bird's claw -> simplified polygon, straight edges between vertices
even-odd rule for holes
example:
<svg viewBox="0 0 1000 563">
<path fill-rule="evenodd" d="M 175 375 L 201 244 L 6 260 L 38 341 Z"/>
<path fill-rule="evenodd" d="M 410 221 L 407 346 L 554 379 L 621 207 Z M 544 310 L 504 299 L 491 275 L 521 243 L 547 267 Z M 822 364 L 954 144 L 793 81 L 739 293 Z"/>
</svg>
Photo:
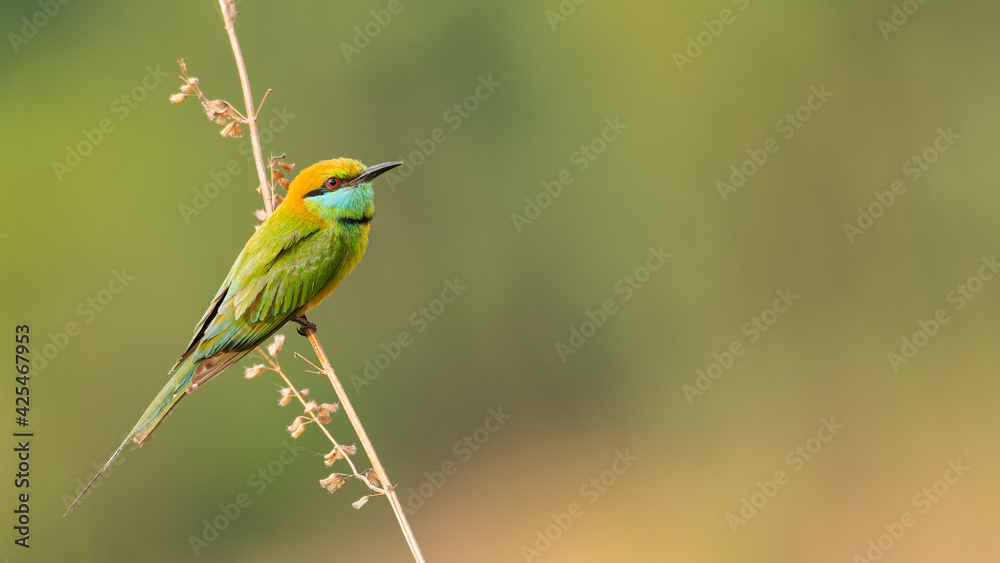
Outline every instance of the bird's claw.
<svg viewBox="0 0 1000 563">
<path fill-rule="evenodd" d="M 292 317 L 291 320 L 295 322 L 301 326 L 297 329 L 298 334 L 302 335 L 307 337 L 308 335 L 306 331 L 310 329 L 314 332 L 318 329 L 316 324 L 311 322 L 304 316 L 300 317 Z"/>
</svg>

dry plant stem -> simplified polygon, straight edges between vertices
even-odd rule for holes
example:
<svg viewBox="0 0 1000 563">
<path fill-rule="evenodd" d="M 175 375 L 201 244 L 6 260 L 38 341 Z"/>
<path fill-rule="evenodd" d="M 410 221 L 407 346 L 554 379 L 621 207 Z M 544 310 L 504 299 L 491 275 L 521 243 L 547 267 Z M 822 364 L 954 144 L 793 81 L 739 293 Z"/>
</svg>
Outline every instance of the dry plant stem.
<svg viewBox="0 0 1000 563">
<path fill-rule="evenodd" d="M 252 148 L 260 183 L 258 190 L 264 198 L 265 211 L 268 216 L 273 212 L 273 194 L 265 172 L 261 146 L 257 126 L 256 115 L 246 69 L 235 30 L 232 17 L 235 12 L 235 7 L 231 0 L 218 0 L 221 10 L 226 30 L 228 34 L 234 55 L 241 83 L 247 114 L 247 124 L 249 129 Z"/>
<path fill-rule="evenodd" d="M 270 365 L 270 369 L 279 374 L 305 409 L 307 405 L 305 400 L 289 379 L 283 372 L 279 364 L 269 356 L 262 350 L 258 347 L 258 351 Z M 333 444 L 335 448 L 340 448 L 341 446 L 322 423 L 318 419 L 315 413 L 309 413 L 313 422 L 318 426 Z M 354 476 L 361 477 L 349 456 L 344 458 L 350 466 Z"/>
<path fill-rule="evenodd" d="M 306 327 L 305 332 L 318 358 L 323 369 L 335 390 L 342 406 L 350 421 L 385 491 L 406 540 L 416 561 L 421 563 L 425 561 L 404 512 L 403 508 L 366 432 L 348 397 L 346 392 L 336 375 L 317 337 L 314 329 Z"/>
<path fill-rule="evenodd" d="M 321 345 L 318 340 L 314 329 L 306 329 L 306 334 L 337 394 L 341 405 L 347 414 L 358 437 L 385 491 L 407 543 L 416 563 L 426 563 L 424 559 L 395 491 L 343 387 L 337 378 Z M 256 120 L 256 115 L 246 70 L 232 19 L 235 12 L 235 6 L 231 0 L 219 0 L 219 4 L 235 58 L 241 82 L 247 113 L 247 121 L 254 158 L 260 182 L 259 190 L 264 200 L 265 212 L 268 216 L 273 212 L 274 202 L 274 195 L 265 172 L 265 167 Z M 325 426 L 319 425 L 326 432 Z"/>
</svg>

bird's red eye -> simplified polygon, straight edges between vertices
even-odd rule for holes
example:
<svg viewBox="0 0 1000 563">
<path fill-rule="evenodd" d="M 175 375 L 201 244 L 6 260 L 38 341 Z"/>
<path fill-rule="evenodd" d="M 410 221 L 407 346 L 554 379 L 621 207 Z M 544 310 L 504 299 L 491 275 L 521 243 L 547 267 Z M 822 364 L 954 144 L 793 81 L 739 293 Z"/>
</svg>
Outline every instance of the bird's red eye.
<svg viewBox="0 0 1000 563">
<path fill-rule="evenodd" d="M 334 177 L 330 177 L 326 182 L 326 187 L 329 189 L 334 189 L 338 188 L 340 183 L 338 178 Z"/>
</svg>

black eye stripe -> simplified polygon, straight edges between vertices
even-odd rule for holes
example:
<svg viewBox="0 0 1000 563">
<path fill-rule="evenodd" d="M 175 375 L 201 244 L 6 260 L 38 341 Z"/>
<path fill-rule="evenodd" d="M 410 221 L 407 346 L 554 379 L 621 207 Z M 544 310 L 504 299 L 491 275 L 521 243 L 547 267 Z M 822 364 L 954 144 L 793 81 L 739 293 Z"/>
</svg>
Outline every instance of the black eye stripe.
<svg viewBox="0 0 1000 563">
<path fill-rule="evenodd" d="M 354 181 L 353 180 L 343 179 L 336 177 L 329 177 L 323 182 L 323 186 L 307 193 L 302 197 L 306 198 L 320 196 L 344 188 L 352 186 Z"/>
</svg>

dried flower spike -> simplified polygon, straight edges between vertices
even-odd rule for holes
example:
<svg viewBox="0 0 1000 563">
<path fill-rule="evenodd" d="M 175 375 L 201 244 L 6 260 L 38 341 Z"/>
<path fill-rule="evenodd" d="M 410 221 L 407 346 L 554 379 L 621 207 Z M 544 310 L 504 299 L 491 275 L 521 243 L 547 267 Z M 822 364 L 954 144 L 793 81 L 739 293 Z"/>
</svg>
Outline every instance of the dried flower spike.
<svg viewBox="0 0 1000 563">
<path fill-rule="evenodd" d="M 187 93 L 176 93 L 169 96 L 169 101 L 174 104 L 182 102 L 187 97 Z M 183 86 L 182 89 L 183 91 Z"/>
</svg>

